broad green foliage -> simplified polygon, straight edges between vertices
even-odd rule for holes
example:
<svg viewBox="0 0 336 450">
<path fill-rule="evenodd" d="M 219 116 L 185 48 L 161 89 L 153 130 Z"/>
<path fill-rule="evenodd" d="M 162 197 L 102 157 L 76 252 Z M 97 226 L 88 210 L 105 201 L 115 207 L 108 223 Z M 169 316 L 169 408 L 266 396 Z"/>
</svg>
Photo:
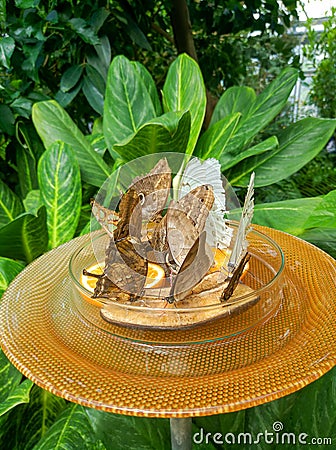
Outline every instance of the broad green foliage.
<svg viewBox="0 0 336 450">
<path fill-rule="evenodd" d="M 20 263 L 20 262 L 3 257 L 0 257 L 0 298 L 5 290 L 6 290 L 9 284 L 15 277 L 24 267 L 24 264 Z"/>
<path fill-rule="evenodd" d="M 168 72 L 162 93 L 163 97 L 163 105 L 164 111 L 182 112 L 189 111 L 191 116 L 191 124 L 190 135 L 186 153 L 189 154 L 193 153 L 202 126 L 206 108 L 206 94 L 204 85 L 202 75 L 198 66 L 193 59 L 186 55 L 182 55 L 172 64 Z"/>
<path fill-rule="evenodd" d="M 40 159 L 38 167 L 38 176 L 40 188 L 41 201 L 46 206 L 47 214 L 47 224 L 49 232 L 49 248 L 53 248 L 69 240 L 73 237 L 76 230 L 79 219 L 81 204 L 81 184 L 79 166 L 70 147 L 66 144 L 56 142 L 44 153 Z"/>
<path fill-rule="evenodd" d="M 20 404 L 29 402 L 29 392 L 33 384 L 30 380 L 26 380 L 21 383 L 22 378 L 22 374 L 13 367 L 1 350 L 0 353 L 0 364 L 1 368 L 0 375 L 0 416 L 2 416 L 16 406 Z"/>
<path fill-rule="evenodd" d="M 35 126 L 46 148 L 47 148 L 55 142 L 60 141 L 69 145 L 74 151 L 80 167 L 83 180 L 96 186 L 100 186 L 110 174 L 110 170 L 99 154 L 96 153 L 88 141 L 63 108 L 55 101 L 39 102 L 34 105 L 32 118 Z"/>
<path fill-rule="evenodd" d="M 198 65 L 188 56 L 181 54 L 170 67 L 162 91 L 162 99 L 148 70 L 138 62 L 131 62 L 124 56 L 115 57 L 110 66 L 110 49 L 103 37 L 96 49 L 97 58 L 91 56 L 89 69 L 78 62 L 63 73 L 57 100 L 42 100 L 33 106 L 33 121 L 36 131 L 27 123 L 19 125 L 20 145 L 16 150 L 20 183 L 15 191 L 4 182 L 0 182 L 0 295 L 25 265 L 49 249 L 89 231 L 90 200 L 109 175 L 124 163 L 143 155 L 158 152 L 183 152 L 204 158 L 215 157 L 221 162 L 223 172 L 234 187 L 246 187 L 251 171 L 256 172 L 256 186 L 268 186 L 286 179 L 318 154 L 335 130 L 336 120 L 307 118 L 290 125 L 275 135 L 262 139 L 261 133 L 285 105 L 297 77 L 296 70 L 287 68 L 258 95 L 253 89 L 242 86 L 228 89 L 219 100 L 207 131 L 202 129 L 206 102 L 205 88 Z M 126 417 L 93 410 L 69 403 L 35 386 L 28 380 L 21 382 L 21 374 L 0 354 L 0 393 L 2 404 L 0 413 L 0 448 L 117 450 L 126 448 L 153 450 L 170 448 L 168 420 Z M 335 407 L 331 393 L 335 388 L 335 370 L 322 379 L 293 395 L 269 404 L 237 413 L 193 420 L 193 431 L 242 433 L 268 430 L 276 420 L 286 424 L 286 431 L 306 432 L 316 436 L 335 436 Z M 322 196 L 255 205 L 254 222 L 283 230 L 317 244 L 330 253 L 336 256 L 336 186 L 331 186 L 329 194 Z M 65 100 L 81 88 L 101 118 L 93 121 L 91 134 L 84 134 L 64 108 Z M 71 28 L 81 39 L 96 42 L 97 35 L 80 19 L 70 21 Z M 7 40 L 2 44 L 3 64 L 10 58 L 11 42 Z M 223 449 L 227 447 L 210 443 L 193 446 L 197 449 Z M 329 419 L 318 425 L 310 418 L 320 413 Z M 8 119 L 8 110 L 1 108 Z M 103 14 L 97 21 L 105 21 Z M 107 78 L 106 89 L 103 80 Z"/>
<path fill-rule="evenodd" d="M 108 73 L 106 95 L 106 100 L 104 106 L 104 134 L 107 145 L 113 156 L 113 145 L 121 141 L 137 131 L 142 125 L 152 119 L 155 115 L 155 111 L 151 96 L 146 86 L 144 81 L 138 73 L 138 70 L 124 56 L 118 56 L 113 60 Z"/>
</svg>

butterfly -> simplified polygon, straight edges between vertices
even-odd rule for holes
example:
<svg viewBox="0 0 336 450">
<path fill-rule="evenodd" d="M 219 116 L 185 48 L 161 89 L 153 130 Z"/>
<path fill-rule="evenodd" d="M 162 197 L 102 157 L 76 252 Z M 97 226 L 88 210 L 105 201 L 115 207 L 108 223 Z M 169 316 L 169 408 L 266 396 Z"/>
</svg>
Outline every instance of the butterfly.
<svg viewBox="0 0 336 450">
<path fill-rule="evenodd" d="M 254 171 L 251 175 L 245 199 L 241 217 L 239 223 L 235 241 L 233 247 L 228 264 L 228 270 L 232 273 L 237 267 L 243 256 L 246 252 L 248 243 L 246 237 L 252 220 L 254 208 L 254 180 L 255 176 Z"/>
<path fill-rule="evenodd" d="M 166 204 L 170 190 L 171 180 L 171 170 L 166 159 L 167 158 L 162 158 L 148 174 L 144 176 L 140 176 L 133 179 L 131 184 L 127 189 L 133 189 L 138 195 L 142 210 L 142 220 L 149 221 L 163 210 Z M 113 237 L 114 229 L 119 217 L 117 212 L 103 206 L 95 200 L 91 202 L 93 215 L 110 237 Z"/>
<path fill-rule="evenodd" d="M 241 260 L 240 260 L 239 264 L 228 279 L 228 284 L 224 290 L 220 298 L 221 303 L 222 302 L 227 301 L 233 295 L 234 291 L 238 285 L 243 272 L 246 265 L 250 259 L 250 255 L 246 252 L 245 254 Z"/>
<path fill-rule="evenodd" d="M 140 199 L 137 192 L 134 188 L 130 188 L 122 197 L 119 204 L 119 219 L 106 251 L 105 264 L 103 275 L 97 277 L 98 279 L 92 298 L 102 297 L 107 299 L 121 291 L 130 294 L 130 299 L 135 298 L 143 292 L 145 282 L 148 268 L 148 262 L 140 255 L 142 246 L 141 237 L 142 211 L 140 203 Z"/>
<path fill-rule="evenodd" d="M 156 254 L 162 253 L 161 257 L 167 262 L 169 261 L 175 263 L 177 267 L 180 267 L 188 252 L 204 228 L 206 220 L 213 203 L 214 199 L 213 191 L 211 186 L 205 185 L 194 189 L 178 201 L 172 200 L 169 205 L 166 214 L 159 223 L 156 224 L 149 238 L 150 243 Z"/>
<path fill-rule="evenodd" d="M 189 250 L 178 272 L 174 277 L 169 296 L 166 300 L 168 303 L 172 303 L 183 300 L 190 292 L 195 285 L 202 279 L 209 269 L 213 261 L 213 253 L 206 241 L 206 231 L 203 231 L 197 238 Z"/>
<path fill-rule="evenodd" d="M 185 168 L 178 186 L 178 198 L 184 197 L 189 192 L 193 189 L 201 185 L 207 184 L 211 185 L 214 193 L 214 202 L 206 222 L 205 228 L 207 232 L 207 241 L 213 248 L 217 247 L 223 249 L 227 248 L 230 244 L 233 231 L 226 223 L 224 219 L 224 215 L 226 211 L 226 194 L 223 184 L 223 180 L 227 182 L 221 173 L 221 167 L 219 161 L 213 158 L 210 158 L 203 161 L 197 158 L 193 158 L 188 163 Z"/>
</svg>

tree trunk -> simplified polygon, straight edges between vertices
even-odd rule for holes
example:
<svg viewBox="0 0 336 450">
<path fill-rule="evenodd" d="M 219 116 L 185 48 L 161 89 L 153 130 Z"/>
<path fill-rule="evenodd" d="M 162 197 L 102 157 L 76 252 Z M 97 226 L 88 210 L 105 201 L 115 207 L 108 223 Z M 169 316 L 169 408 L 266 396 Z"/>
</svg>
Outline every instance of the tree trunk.
<svg viewBox="0 0 336 450">
<path fill-rule="evenodd" d="M 197 62 L 197 56 L 195 48 L 190 19 L 189 12 L 186 0 L 172 0 L 171 22 L 172 24 L 174 34 L 174 38 L 178 53 L 187 53 Z"/>
<path fill-rule="evenodd" d="M 186 0 L 172 0 L 171 22 L 173 29 L 175 45 L 179 53 L 186 53 L 190 56 L 198 63 L 198 60 L 193 37 L 189 12 Z M 207 90 L 207 104 L 205 117 L 203 126 L 206 129 L 209 125 L 214 108 L 218 100 Z"/>
</svg>

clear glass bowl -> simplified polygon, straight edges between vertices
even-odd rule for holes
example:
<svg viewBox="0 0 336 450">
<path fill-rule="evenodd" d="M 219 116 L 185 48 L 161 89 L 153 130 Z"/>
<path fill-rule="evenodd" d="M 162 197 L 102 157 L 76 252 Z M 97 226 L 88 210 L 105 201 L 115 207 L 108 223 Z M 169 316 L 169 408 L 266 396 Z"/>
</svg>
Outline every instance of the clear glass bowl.
<svg viewBox="0 0 336 450">
<path fill-rule="evenodd" d="M 248 235 L 248 251 L 251 257 L 249 263 L 248 269 L 244 275 L 243 282 L 250 289 L 243 295 L 236 294 L 224 303 L 217 301 L 205 301 L 196 305 L 188 299 L 170 304 L 162 298 L 154 299 L 145 302 L 125 303 L 109 300 L 107 305 L 105 299 L 92 299 L 92 293 L 81 284 L 82 271 L 104 260 L 108 238 L 106 234 L 100 232 L 93 236 L 88 236 L 87 242 L 75 251 L 70 260 L 69 269 L 71 284 L 71 300 L 76 308 L 85 319 L 100 329 L 119 337 L 148 342 L 201 342 L 222 339 L 236 335 L 270 318 L 278 310 L 282 297 L 284 256 L 280 247 L 268 236 L 252 229 Z M 101 315 L 101 308 L 108 309 L 109 321 L 104 320 Z M 237 229 L 237 223 L 230 223 L 236 233 Z M 94 253 L 92 240 L 94 240 Z"/>
</svg>

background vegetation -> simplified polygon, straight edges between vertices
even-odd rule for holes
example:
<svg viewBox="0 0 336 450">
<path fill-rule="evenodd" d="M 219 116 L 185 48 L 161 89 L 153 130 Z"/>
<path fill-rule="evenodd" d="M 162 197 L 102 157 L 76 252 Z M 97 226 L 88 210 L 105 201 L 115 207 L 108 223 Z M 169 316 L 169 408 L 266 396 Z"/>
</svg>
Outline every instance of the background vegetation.
<svg viewBox="0 0 336 450">
<path fill-rule="evenodd" d="M 335 128 L 334 112 L 321 113 L 322 118 L 306 118 L 293 124 L 287 110 L 288 98 L 300 72 L 300 62 L 295 51 L 296 40 L 284 32 L 296 14 L 296 1 L 285 1 L 282 7 L 276 2 L 194 2 L 172 1 L 120 1 L 100 2 L 17 0 L 8 4 L 1 2 L 0 75 L 0 294 L 27 264 L 43 253 L 88 230 L 89 200 L 112 170 L 124 162 L 147 153 L 166 150 L 193 153 L 201 157 L 213 156 L 220 160 L 223 171 L 237 190 L 245 189 L 250 171 L 256 171 L 257 189 L 256 223 L 273 226 L 313 242 L 336 256 L 336 197 L 333 160 L 324 149 Z M 110 449 L 125 448 L 125 435 L 131 438 L 127 448 L 169 448 L 169 426 L 166 420 L 140 419 L 113 415 L 70 404 L 23 379 L 17 370 L 1 354 L 0 413 L 0 446 L 5 449 L 46 449 L 67 448 Z M 299 392 L 269 404 L 236 413 L 194 420 L 194 429 L 239 432 L 270 429 L 274 421 L 281 420 L 291 432 L 308 432 L 312 435 L 336 437 L 334 406 L 335 370 Z M 318 43 L 331 53 L 333 28 L 331 21 Z M 324 96 L 314 87 L 312 99 Z M 62 198 L 70 198 L 67 207 L 62 206 Z M 259 30 L 262 34 L 257 37 L 249 32 Z M 124 127 L 114 126 L 121 119 Z M 326 64 L 324 74 L 330 74 Z"/>
</svg>

